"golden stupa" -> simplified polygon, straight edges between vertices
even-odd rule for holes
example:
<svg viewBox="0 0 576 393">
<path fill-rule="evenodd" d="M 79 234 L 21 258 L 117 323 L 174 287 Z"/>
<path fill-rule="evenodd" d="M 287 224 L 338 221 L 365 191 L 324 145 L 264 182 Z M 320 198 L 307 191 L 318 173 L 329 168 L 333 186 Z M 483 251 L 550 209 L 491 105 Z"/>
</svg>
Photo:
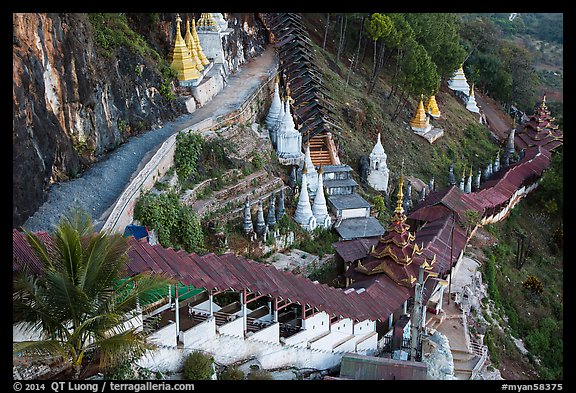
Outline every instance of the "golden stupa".
<svg viewBox="0 0 576 393">
<path fill-rule="evenodd" d="M 431 95 L 426 105 L 425 109 L 428 114 L 433 117 L 436 118 L 440 117 L 441 113 L 438 106 L 434 95 Z"/>
<path fill-rule="evenodd" d="M 198 52 L 196 48 L 196 44 L 194 39 L 190 30 L 190 22 L 187 17 L 186 24 L 186 31 L 184 39 L 190 53 L 190 55 L 198 71 L 201 71 L 205 68 L 198 56 Z"/>
<path fill-rule="evenodd" d="M 210 63 L 208 59 L 206 57 L 204 53 L 200 44 L 200 41 L 197 32 L 195 21 L 196 20 L 192 19 L 192 36 L 194 40 L 196 45 L 195 46 L 197 53 L 197 55 L 201 62 L 204 67 Z"/>
<path fill-rule="evenodd" d="M 177 72 L 178 80 L 183 81 L 195 80 L 199 78 L 200 74 L 189 53 L 188 48 L 181 34 L 180 26 L 181 18 L 177 14 L 176 25 L 176 31 L 174 45 L 168 59 L 171 67 Z"/>
<path fill-rule="evenodd" d="M 421 96 L 416 113 L 410 123 L 411 128 L 415 131 L 420 131 L 427 132 L 431 127 L 429 123 L 428 118 L 424 109 L 423 100 L 423 96 Z"/>
<path fill-rule="evenodd" d="M 217 23 L 212 13 L 201 13 L 200 19 L 198 21 L 198 26 L 207 27 L 212 27 L 216 28 L 217 27 Z"/>
</svg>

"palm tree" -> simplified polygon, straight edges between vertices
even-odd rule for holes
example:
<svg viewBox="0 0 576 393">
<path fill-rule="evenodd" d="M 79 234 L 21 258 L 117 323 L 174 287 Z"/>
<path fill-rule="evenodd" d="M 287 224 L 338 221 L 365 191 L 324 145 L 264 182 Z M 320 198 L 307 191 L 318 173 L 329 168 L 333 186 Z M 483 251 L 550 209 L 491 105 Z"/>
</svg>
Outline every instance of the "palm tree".
<svg viewBox="0 0 576 393">
<path fill-rule="evenodd" d="M 139 357 L 148 349 L 152 348 L 140 330 L 130 324 L 130 320 L 138 315 L 140 302 L 150 302 L 158 299 L 158 289 L 166 287 L 170 280 L 148 274 L 141 274 L 127 278 L 123 276 L 129 245 L 125 238 L 118 234 L 108 235 L 94 231 L 90 216 L 76 208 L 61 220 L 51 238 L 53 243 L 48 248 L 35 234 L 25 231 L 27 240 L 44 265 L 44 273 L 39 275 L 15 274 L 13 280 L 13 321 L 23 322 L 26 330 L 40 332 L 41 339 L 13 343 L 13 351 L 35 356 L 47 356 L 52 359 L 64 361 L 72 367 L 75 380 L 79 377 L 86 354 L 98 355 L 100 359 L 100 369 L 112 366 L 135 356 Z"/>
</svg>

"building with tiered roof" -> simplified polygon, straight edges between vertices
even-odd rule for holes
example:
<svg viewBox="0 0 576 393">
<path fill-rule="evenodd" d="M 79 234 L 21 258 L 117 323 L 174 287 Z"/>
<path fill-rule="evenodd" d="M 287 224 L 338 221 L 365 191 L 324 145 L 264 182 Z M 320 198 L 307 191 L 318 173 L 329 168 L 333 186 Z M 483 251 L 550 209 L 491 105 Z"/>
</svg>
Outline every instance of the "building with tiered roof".
<svg viewBox="0 0 576 393">
<path fill-rule="evenodd" d="M 409 231 L 410 227 L 406 222 L 406 216 L 402 207 L 403 195 L 403 178 L 401 175 L 398 194 L 397 205 L 386 233 L 381 237 L 376 245 L 372 247 L 370 254 L 365 258 L 359 261 L 357 265 L 349 272 L 355 271 L 367 276 L 373 275 L 379 273 L 384 273 L 398 284 L 409 288 L 413 287 L 418 276 L 418 269 L 420 265 L 424 265 L 427 276 L 431 274 L 432 267 L 435 262 L 435 258 L 428 260 L 422 253 L 422 248 L 414 243 L 415 238 L 415 234 Z M 354 274 L 353 276 L 357 281 L 361 276 Z"/>
<path fill-rule="evenodd" d="M 560 146 L 563 142 L 563 133 L 558 126 L 554 124 L 555 118 L 551 116 L 550 112 L 546 105 L 546 96 L 544 95 L 542 102 L 536 109 L 535 113 L 529 117 L 529 119 L 520 130 L 516 130 L 515 139 L 516 146 L 520 151 L 532 146 L 541 146 L 551 151 Z"/>
</svg>

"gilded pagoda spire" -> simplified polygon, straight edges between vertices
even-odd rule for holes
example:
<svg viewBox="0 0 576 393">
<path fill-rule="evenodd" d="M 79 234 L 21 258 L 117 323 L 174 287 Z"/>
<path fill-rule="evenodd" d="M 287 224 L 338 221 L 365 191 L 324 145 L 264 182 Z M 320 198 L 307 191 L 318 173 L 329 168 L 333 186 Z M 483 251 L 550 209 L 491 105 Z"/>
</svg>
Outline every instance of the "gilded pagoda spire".
<svg viewBox="0 0 576 393">
<path fill-rule="evenodd" d="M 218 25 L 212 13 L 201 13 L 200 19 L 198 21 L 198 26 L 200 26 L 204 28 L 211 28 L 216 29 Z"/>
<path fill-rule="evenodd" d="M 435 118 L 441 117 L 441 113 L 434 95 L 431 95 L 428 100 L 425 108 L 427 113 L 431 116 Z"/>
<path fill-rule="evenodd" d="M 191 57 L 187 46 L 183 38 L 182 38 L 180 25 L 181 19 L 179 15 L 177 15 L 176 22 L 176 30 L 174 44 L 171 52 L 168 58 L 171 67 L 177 72 L 179 81 L 186 81 L 198 79 L 201 76 L 196 67 Z"/>
<path fill-rule="evenodd" d="M 201 62 L 204 67 L 210 63 L 208 59 L 206 57 L 202 49 L 196 27 L 195 21 L 196 20 L 192 19 L 192 36 L 195 42 L 196 46 L 197 55 Z"/>
<path fill-rule="evenodd" d="M 189 51 L 191 57 L 198 71 L 201 71 L 205 68 L 198 56 L 198 52 L 196 48 L 196 44 L 190 29 L 190 21 L 188 17 L 186 20 L 186 31 L 184 39 Z"/>
<path fill-rule="evenodd" d="M 414 131 L 423 132 L 428 132 L 432 128 L 430 124 L 424 108 L 423 99 L 423 95 L 421 95 L 417 110 L 414 116 L 410 122 L 410 126 Z"/>
</svg>

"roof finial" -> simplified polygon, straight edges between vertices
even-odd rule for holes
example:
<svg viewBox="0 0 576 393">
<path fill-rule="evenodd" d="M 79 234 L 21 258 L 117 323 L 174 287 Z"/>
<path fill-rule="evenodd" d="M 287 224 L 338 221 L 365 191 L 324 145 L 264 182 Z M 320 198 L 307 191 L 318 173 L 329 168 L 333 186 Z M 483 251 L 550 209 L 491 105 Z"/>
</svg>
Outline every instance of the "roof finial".
<svg viewBox="0 0 576 393">
<path fill-rule="evenodd" d="M 403 206 L 402 207 L 403 199 L 403 177 L 404 157 L 402 160 L 401 166 L 401 170 L 399 182 L 399 188 L 397 196 L 397 205 L 395 211 L 395 213 L 400 213 L 400 214 L 404 213 Z"/>
</svg>

